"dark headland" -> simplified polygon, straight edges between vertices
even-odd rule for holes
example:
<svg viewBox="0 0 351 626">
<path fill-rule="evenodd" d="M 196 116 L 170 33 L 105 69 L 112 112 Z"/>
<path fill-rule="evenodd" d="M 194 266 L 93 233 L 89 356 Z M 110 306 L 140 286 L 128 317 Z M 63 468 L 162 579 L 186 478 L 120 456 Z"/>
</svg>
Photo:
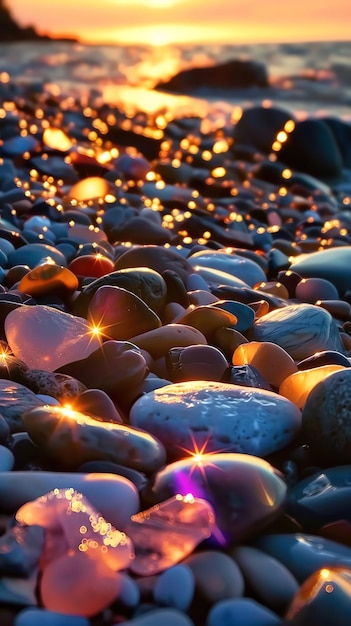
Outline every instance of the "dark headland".
<svg viewBox="0 0 351 626">
<path fill-rule="evenodd" d="M 51 37 L 47 35 L 42 35 L 38 33 L 34 27 L 30 25 L 25 27 L 20 26 L 13 17 L 9 8 L 8 7 L 6 0 L 0 0 L 0 43 L 7 43 L 25 41 L 51 41 Z M 65 40 L 74 41 L 74 38 L 65 38 Z"/>
</svg>

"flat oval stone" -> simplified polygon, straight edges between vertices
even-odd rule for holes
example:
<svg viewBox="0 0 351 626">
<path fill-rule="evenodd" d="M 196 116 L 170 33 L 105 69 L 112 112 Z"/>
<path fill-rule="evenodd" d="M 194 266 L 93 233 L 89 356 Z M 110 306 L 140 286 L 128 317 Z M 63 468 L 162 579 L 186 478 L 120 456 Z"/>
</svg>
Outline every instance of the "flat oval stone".
<svg viewBox="0 0 351 626">
<path fill-rule="evenodd" d="M 282 348 L 278 345 L 271 342 L 260 342 L 252 341 L 248 343 L 244 343 L 237 347 L 232 358 L 233 365 L 244 365 L 248 364 L 257 369 L 266 381 L 275 387 L 279 387 L 280 383 L 287 377 L 293 374 L 297 371 L 297 367 L 291 356 Z"/>
<path fill-rule="evenodd" d="M 238 320 L 237 319 L 236 315 L 222 308 L 218 308 L 214 305 L 206 306 L 198 306 L 187 312 L 179 318 L 177 318 L 177 323 L 192 326 L 200 331 L 207 339 L 209 341 L 212 336 L 219 328 L 236 326 Z"/>
<path fill-rule="evenodd" d="M 191 568 L 184 564 L 180 564 L 172 567 L 158 576 L 154 590 L 154 600 L 161 606 L 166 606 L 175 608 L 185 612 L 187 611 L 192 601 L 195 587 L 195 580 Z"/>
<path fill-rule="evenodd" d="M 316 535 L 311 535 L 303 533 L 297 534 L 269 534 L 261 537 L 255 541 L 255 545 L 260 549 L 269 554 L 284 564 L 301 584 L 312 574 L 318 569 L 339 566 L 351 567 L 351 549 L 335 541 L 332 541 Z"/>
<path fill-rule="evenodd" d="M 107 520 L 118 529 L 123 530 L 130 519 L 139 509 L 139 497 L 136 487 L 126 478 L 114 474 L 55 472 L 37 471 L 30 474 L 32 480 L 28 481 L 28 472 L 24 471 L 0 472 L 0 493 L 1 511 L 12 515 L 23 505 L 56 489 L 72 488 L 85 496 L 89 501 L 101 514 Z"/>
<path fill-rule="evenodd" d="M 313 304 L 320 300 L 338 300 L 339 295 L 337 290 L 333 283 L 323 278 L 314 277 L 312 278 L 302 278 L 300 282 L 297 285 L 295 291 L 295 297 L 300 301 Z"/>
<path fill-rule="evenodd" d="M 298 583 L 289 570 L 279 561 L 254 547 L 245 545 L 236 547 L 229 552 L 239 566 L 246 582 L 258 600 L 273 610 L 280 612 L 291 602 L 299 587 Z"/>
<path fill-rule="evenodd" d="M 124 621 L 124 626 L 165 626 L 166 623 L 169 626 L 194 626 L 194 622 L 184 613 L 174 608 L 158 608 L 156 609 L 147 611 L 143 614 L 128 620 Z"/>
<path fill-rule="evenodd" d="M 78 380 L 70 376 L 53 372 L 48 372 L 44 370 L 28 369 L 23 377 L 23 383 L 31 389 L 35 393 L 49 396 L 61 401 L 62 402 L 69 401 L 85 391 L 85 385 Z"/>
<path fill-rule="evenodd" d="M 312 450 L 322 462 L 332 465 L 349 464 L 351 457 L 351 371 L 348 367 L 330 375 L 320 382 L 313 388 L 306 401 L 302 415 L 302 434 L 304 441 L 310 445 Z"/>
<path fill-rule="evenodd" d="M 291 266 L 294 272 L 305 278 L 310 277 L 317 277 L 325 279 L 331 282 L 341 294 L 350 289 L 351 289 L 351 277 L 349 272 L 344 269 L 350 267 L 351 261 L 351 246 L 344 246 L 340 247 L 335 247 L 301 256 L 293 257 Z"/>
<path fill-rule="evenodd" d="M 83 463 L 94 460 L 102 460 L 124 465 L 140 471 L 148 473 L 156 471 L 164 465 L 165 457 L 165 452 L 162 445 L 151 435 L 144 431 L 125 425 L 98 420 L 74 410 L 56 406 L 44 406 L 26 412 L 22 417 L 27 430 L 35 444 L 61 467 L 67 471 L 75 470 Z"/>
<path fill-rule="evenodd" d="M 216 522 L 219 529 L 213 535 L 222 546 L 229 539 L 239 541 L 245 536 L 256 532 L 278 515 L 285 501 L 287 487 L 274 468 L 267 462 L 257 457 L 246 455 L 229 453 L 215 454 L 204 454 L 200 452 L 168 465 L 156 474 L 154 482 L 145 495 L 152 502 L 157 503 L 177 494 L 185 495 L 191 493 L 196 497 L 205 499 L 212 504 L 216 514 Z"/>
<path fill-rule="evenodd" d="M 172 348 L 178 346 L 188 346 L 196 344 L 207 345 L 206 337 L 197 328 L 184 324 L 177 323 L 166 325 L 156 329 L 130 338 L 130 341 L 141 349 L 146 351 L 151 355 L 153 359 L 158 359 L 163 356 Z"/>
<path fill-rule="evenodd" d="M 75 200 L 79 202 L 85 202 L 97 198 L 102 198 L 110 192 L 112 186 L 107 180 L 97 176 L 93 176 L 81 180 L 72 186 L 67 196 L 69 200 Z"/>
<path fill-rule="evenodd" d="M 22 416 L 25 411 L 35 407 L 42 406 L 42 401 L 30 390 L 22 384 L 6 380 L 0 379 L 0 414 L 6 421 L 9 427 L 11 433 L 22 432 L 24 428 Z"/>
<path fill-rule="evenodd" d="M 34 297 L 40 297 L 49 294 L 59 295 L 61 297 L 67 297 L 78 289 L 78 278 L 68 268 L 59 266 L 52 263 L 44 263 L 29 271 L 18 284 L 18 290 L 28 294 Z"/>
<path fill-rule="evenodd" d="M 244 578 L 236 562 L 228 555 L 218 550 L 203 550 L 189 556 L 184 562 L 190 569 L 194 576 L 196 589 L 211 605 L 222 600 L 230 598 L 236 598 L 242 596 L 244 592 Z"/>
<path fill-rule="evenodd" d="M 232 300 L 220 300 L 210 305 L 216 308 L 223 309 L 234 315 L 237 319 L 235 326 L 235 329 L 240 332 L 243 333 L 247 332 L 250 328 L 254 321 L 255 315 L 254 310 L 246 304 Z"/>
<path fill-rule="evenodd" d="M 162 246 L 150 245 L 145 246 L 135 246 L 123 253 L 116 261 L 115 266 L 116 270 L 128 268 L 147 267 L 161 274 L 166 270 L 172 270 L 178 274 L 183 281 L 187 276 L 193 272 L 193 268 L 188 261 L 175 251 Z"/>
<path fill-rule="evenodd" d="M 345 369 L 342 365 L 324 365 L 315 368 L 299 371 L 292 374 L 283 380 L 279 388 L 279 394 L 287 398 L 291 401 L 295 403 L 298 408 L 302 410 L 310 393 L 318 383 L 325 380 L 330 375 L 338 371 L 341 371 Z"/>
<path fill-rule="evenodd" d="M 263 270 L 258 264 L 251 260 L 235 254 L 229 254 L 224 251 L 219 250 L 208 250 L 197 252 L 188 257 L 188 261 L 196 271 L 196 266 L 220 270 L 242 280 L 251 287 L 258 283 L 266 280 L 266 276 Z"/>
<path fill-rule="evenodd" d="M 165 447 L 169 458 L 176 459 L 200 450 L 208 452 L 222 451 L 243 453 L 264 456 L 280 449 L 292 442 L 300 428 L 300 411 L 289 401 L 270 391 L 222 383 L 199 381 L 192 381 L 166 386 L 144 395 L 135 402 L 130 412 L 130 421 L 132 425 L 145 429 L 159 439 Z"/>
<path fill-rule="evenodd" d="M 64 615 L 60 613 L 41 608 L 25 608 L 16 615 L 14 626 L 36 626 L 40 623 L 43 626 L 90 626 L 90 622 L 87 618 L 76 615 Z"/>
<path fill-rule="evenodd" d="M 52 371 L 73 360 L 86 357 L 99 347 L 100 339 L 92 333 L 91 329 L 85 320 L 45 305 L 37 305 L 35 306 L 23 306 L 12 311 L 7 316 L 5 322 L 5 332 L 9 346 L 16 356 L 21 359 L 31 368 Z"/>
<path fill-rule="evenodd" d="M 318 351 L 327 350 L 334 350 L 344 353 L 342 344 L 336 324 L 331 315 L 325 310 L 310 304 L 293 304 L 280 309 L 276 309 L 256 320 L 251 330 L 251 339 L 258 341 L 270 342 L 275 343 L 284 348 L 293 359 L 298 360 L 303 359 Z"/>
<path fill-rule="evenodd" d="M 250 623 L 250 626 L 281 626 L 281 621 L 280 617 L 264 606 L 253 599 L 249 598 L 237 598 L 235 599 L 222 600 L 215 605 L 210 611 L 206 622 L 206 626 L 221 626 L 225 624 L 232 624 L 236 626 L 246 626 Z"/>
<path fill-rule="evenodd" d="M 114 264 L 112 260 L 98 253 L 98 254 L 83 255 L 75 257 L 69 264 L 68 269 L 77 276 L 99 278 L 114 271 Z"/>
<path fill-rule="evenodd" d="M 18 248 L 8 255 L 8 259 L 9 267 L 20 265 L 27 265 L 32 269 L 49 257 L 59 266 L 67 267 L 67 262 L 65 256 L 56 248 L 47 244 L 34 243 L 30 243 L 19 248 Z"/>
<path fill-rule="evenodd" d="M 160 319 L 153 310 L 149 308 L 143 300 L 131 292 L 119 287 L 105 285 L 99 288 L 95 293 L 89 305 L 88 316 L 88 320 L 90 324 L 100 330 L 101 334 L 110 339 L 121 340 L 126 340 L 135 335 L 144 333 L 154 329 L 159 328 L 162 324 Z"/>
</svg>

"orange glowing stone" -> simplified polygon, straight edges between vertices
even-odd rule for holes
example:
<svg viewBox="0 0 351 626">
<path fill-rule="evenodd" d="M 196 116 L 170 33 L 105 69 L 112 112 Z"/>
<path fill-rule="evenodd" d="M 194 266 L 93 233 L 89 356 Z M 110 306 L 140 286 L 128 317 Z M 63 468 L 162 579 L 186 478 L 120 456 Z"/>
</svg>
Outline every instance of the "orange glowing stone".
<svg viewBox="0 0 351 626">
<path fill-rule="evenodd" d="M 252 342 L 242 344 L 237 347 L 233 355 L 232 360 L 233 365 L 241 365 L 248 364 L 256 368 L 269 384 L 278 388 L 282 381 L 296 372 L 297 372 L 297 367 L 291 356 L 280 346 L 271 342 L 264 342 L 250 341 Z"/>
<path fill-rule="evenodd" d="M 42 139 L 45 146 L 58 151 L 65 152 L 69 151 L 72 146 L 72 141 L 68 136 L 62 129 L 53 127 L 49 127 L 44 130 Z"/>
<path fill-rule="evenodd" d="M 99 278 L 113 271 L 114 269 L 114 264 L 112 260 L 100 254 L 92 255 L 84 255 L 74 258 L 67 268 L 77 276 Z"/>
<path fill-rule="evenodd" d="M 107 180 L 100 177 L 95 176 L 84 179 L 73 185 L 68 194 L 68 200 L 75 200 L 79 202 L 84 202 L 95 199 L 103 197 L 110 192 L 110 186 Z"/>
<path fill-rule="evenodd" d="M 67 296 L 75 292 L 78 287 L 78 280 L 75 274 L 67 268 L 50 263 L 44 263 L 29 271 L 20 281 L 18 287 L 19 290 L 34 297 L 41 296 L 53 293 L 58 294 L 62 297 Z"/>
<path fill-rule="evenodd" d="M 279 393 L 294 403 L 298 408 L 302 409 L 306 401 L 308 396 L 314 387 L 328 376 L 340 370 L 344 370 L 345 367 L 338 365 L 326 365 L 307 370 L 299 371 L 289 376 L 284 380 L 282 382 L 279 388 Z"/>
</svg>

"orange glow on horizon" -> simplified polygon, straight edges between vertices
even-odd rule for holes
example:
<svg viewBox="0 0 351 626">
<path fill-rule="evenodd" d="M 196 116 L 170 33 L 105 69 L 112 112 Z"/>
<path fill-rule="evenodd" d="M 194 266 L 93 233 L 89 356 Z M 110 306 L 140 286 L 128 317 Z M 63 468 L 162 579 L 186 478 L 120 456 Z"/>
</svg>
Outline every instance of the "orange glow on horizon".
<svg viewBox="0 0 351 626">
<path fill-rule="evenodd" d="M 88 0 L 52 0 L 48 11 L 46 0 L 8 0 L 8 5 L 14 17 L 23 26 L 34 25 L 40 33 L 50 34 L 54 37 L 66 36 L 75 37 L 82 42 L 122 44 L 147 44 L 159 46 L 176 43 L 230 43 L 235 44 L 273 42 L 349 40 L 349 0 L 335 0 L 332 4 L 327 0 L 312 0 L 308 3 L 302 0 L 295 0 L 294 6 L 277 0 L 243 2 L 239 0 L 147 0 L 102 0 L 98 3 Z"/>
</svg>

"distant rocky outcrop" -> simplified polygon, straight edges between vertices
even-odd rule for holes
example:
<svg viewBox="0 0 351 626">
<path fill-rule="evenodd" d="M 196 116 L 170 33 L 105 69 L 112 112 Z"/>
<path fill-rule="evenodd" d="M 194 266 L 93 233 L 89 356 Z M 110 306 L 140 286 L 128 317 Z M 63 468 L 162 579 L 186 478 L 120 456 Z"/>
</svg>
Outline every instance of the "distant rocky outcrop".
<svg viewBox="0 0 351 626">
<path fill-rule="evenodd" d="M 45 41 L 49 41 L 52 39 L 48 36 L 38 34 L 33 26 L 23 27 L 20 26 L 13 17 L 6 1 L 7 0 L 0 0 L 0 43 L 6 43 L 24 41 L 37 41 L 41 40 Z"/>
<path fill-rule="evenodd" d="M 260 62 L 249 60 L 232 60 L 219 65 L 203 67 L 197 67 L 181 71 L 166 82 L 161 82 L 156 85 L 155 89 L 166 91 L 187 93 L 206 88 L 211 89 L 232 89 L 256 87 L 264 88 L 269 86 L 268 74 L 265 66 Z"/>
</svg>

